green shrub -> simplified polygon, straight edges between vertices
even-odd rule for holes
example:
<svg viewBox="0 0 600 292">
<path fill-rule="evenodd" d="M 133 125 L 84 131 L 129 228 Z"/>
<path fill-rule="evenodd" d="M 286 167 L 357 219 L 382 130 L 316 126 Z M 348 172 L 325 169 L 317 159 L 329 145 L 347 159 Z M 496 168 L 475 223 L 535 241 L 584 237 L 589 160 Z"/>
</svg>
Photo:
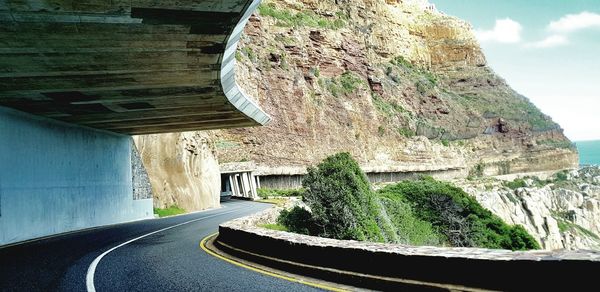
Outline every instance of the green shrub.
<svg viewBox="0 0 600 292">
<path fill-rule="evenodd" d="M 428 177 L 415 181 L 407 181 L 386 187 L 379 192 L 384 193 L 391 193 L 405 199 L 415 211 L 416 216 L 420 219 L 429 222 L 443 234 L 450 245 L 455 246 L 497 248 L 517 250 L 528 249 L 539 249 L 538 243 L 520 227 L 507 225 L 499 218 L 483 207 L 472 197 L 467 194 L 461 189 L 448 183 L 440 182 Z"/>
<path fill-rule="evenodd" d="M 318 67 L 314 68 L 309 69 L 309 72 L 315 77 L 319 78 L 320 76 L 320 71 Z"/>
<path fill-rule="evenodd" d="M 511 189 L 516 190 L 516 189 L 526 187 L 527 185 L 524 179 L 519 179 L 521 178 L 508 182 L 504 182 L 503 185 Z"/>
<path fill-rule="evenodd" d="M 412 63 L 411 63 L 402 56 L 398 56 L 389 61 L 391 62 L 390 63 L 397 66 L 402 67 L 409 69 L 413 69 L 414 67 Z"/>
<path fill-rule="evenodd" d="M 437 78 L 433 73 L 429 71 L 424 70 L 422 71 L 421 71 L 424 77 L 433 85 L 437 85 Z"/>
<path fill-rule="evenodd" d="M 340 153 L 327 158 L 316 167 L 310 167 L 303 181 L 304 193 L 303 198 L 311 211 L 298 207 L 282 212 L 277 220 L 279 224 L 294 232 L 332 238 L 401 243 L 420 245 L 443 245 L 510 249 L 514 250 L 539 249 L 538 243 L 520 226 L 509 226 L 458 187 L 426 177 L 416 181 L 407 181 L 385 187 L 376 193 L 372 191 L 370 184 L 366 176 L 348 153 Z"/>
<path fill-rule="evenodd" d="M 560 171 L 554 175 L 554 178 L 555 182 L 561 182 L 568 181 L 568 176 L 567 171 Z"/>
<path fill-rule="evenodd" d="M 443 146 L 448 147 L 449 147 L 450 143 L 447 139 L 443 139 L 440 141 Z"/>
<path fill-rule="evenodd" d="M 308 172 L 303 181 L 303 186 L 306 190 L 304 200 L 311 209 L 314 222 L 318 227 L 318 236 L 344 239 L 365 240 L 379 242 L 387 241 L 387 237 L 393 237 L 395 233 L 382 217 L 381 205 L 377 200 L 368 180 L 356 161 L 352 159 L 349 153 L 341 153 L 328 157 L 316 167 L 309 167 Z"/>
<path fill-rule="evenodd" d="M 397 128 L 398 133 L 403 136 L 407 138 L 410 138 L 415 136 L 416 135 L 415 131 L 412 130 L 408 128 Z"/>
<path fill-rule="evenodd" d="M 382 96 L 376 93 L 372 93 L 372 100 L 375 107 L 379 112 L 388 117 L 392 117 L 402 115 L 412 118 L 413 114 L 407 110 L 401 105 L 394 101 L 389 102 L 385 100 Z"/>
<path fill-rule="evenodd" d="M 275 197 L 302 197 L 304 193 L 304 189 L 278 189 L 262 188 L 258 188 L 257 191 L 258 196 L 262 198 Z"/>
<path fill-rule="evenodd" d="M 290 210 L 282 210 L 277 220 L 277 223 L 285 227 L 287 231 L 303 234 L 312 235 L 317 234 L 317 227 L 313 220 L 311 213 L 305 209 L 298 206 L 296 206 Z"/>
<path fill-rule="evenodd" d="M 252 49 L 253 48 L 248 47 L 244 47 L 243 49 L 242 47 L 242 52 L 247 56 L 250 61 L 254 63 L 255 62 L 259 59 L 258 58 L 256 54 Z"/>
<path fill-rule="evenodd" d="M 443 237 L 434 229 L 431 223 L 421 220 L 415 216 L 411 206 L 400 197 L 392 193 L 387 193 L 383 192 L 378 194 L 379 199 L 382 203 L 391 222 L 395 228 L 398 243 L 416 245 L 439 245 Z"/>
<path fill-rule="evenodd" d="M 344 93 L 346 94 L 354 92 L 363 83 L 362 79 L 350 71 L 345 71 L 339 78 L 340 83 Z"/>
<path fill-rule="evenodd" d="M 311 27 L 315 28 L 338 29 L 343 28 L 346 24 L 344 15 L 339 13 L 332 19 L 323 17 L 310 10 L 295 12 L 278 8 L 272 3 L 267 4 L 261 4 L 258 8 L 260 15 L 273 17 L 279 21 L 275 24 L 284 27 Z"/>
<path fill-rule="evenodd" d="M 341 75 L 334 78 L 323 79 L 319 79 L 318 84 L 323 87 L 331 93 L 336 98 L 342 95 L 346 95 L 352 93 L 358 89 L 364 82 L 360 77 L 349 71 L 346 71 Z"/>
<path fill-rule="evenodd" d="M 154 208 L 153 210 L 154 214 L 156 214 L 160 217 L 171 216 L 185 213 L 187 212 L 183 209 L 175 205 L 172 205 L 172 206 L 162 209 L 164 208 Z"/>
</svg>

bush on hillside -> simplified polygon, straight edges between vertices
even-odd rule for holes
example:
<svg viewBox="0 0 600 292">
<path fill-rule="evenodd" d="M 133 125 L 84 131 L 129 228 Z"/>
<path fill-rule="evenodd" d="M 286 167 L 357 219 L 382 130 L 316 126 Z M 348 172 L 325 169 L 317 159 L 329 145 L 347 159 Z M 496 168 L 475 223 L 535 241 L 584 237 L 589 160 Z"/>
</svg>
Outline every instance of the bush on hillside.
<svg viewBox="0 0 600 292">
<path fill-rule="evenodd" d="M 451 246 L 498 248 L 516 250 L 539 249 L 539 243 L 520 226 L 509 226 L 499 218 L 483 207 L 472 197 L 459 188 L 448 183 L 437 181 L 429 177 L 414 181 L 405 181 L 385 188 L 380 191 L 388 196 L 395 196 L 408 202 L 415 211 L 416 216 L 420 219 L 429 222 L 443 234 Z"/>
<path fill-rule="evenodd" d="M 257 191 L 258 196 L 264 199 L 264 198 L 273 197 L 302 197 L 304 193 L 304 189 L 280 189 L 262 188 L 258 188 Z"/>
<path fill-rule="evenodd" d="M 343 239 L 365 240 L 377 242 L 386 242 L 395 237 L 395 233 L 392 228 L 382 215 L 382 208 L 375 195 L 366 176 L 362 171 L 356 161 L 352 159 L 349 153 L 341 153 L 328 157 L 316 167 L 310 167 L 303 181 L 303 186 L 305 190 L 304 200 L 311 209 L 314 223 L 318 226 L 318 236 Z"/>
<path fill-rule="evenodd" d="M 366 176 L 348 153 L 341 153 L 329 157 L 316 167 L 310 167 L 303 181 L 304 192 L 303 199 L 311 211 L 298 207 L 282 211 L 277 222 L 292 232 L 339 239 L 347 239 L 420 245 L 445 245 L 469 247 L 499 248 L 517 250 L 538 249 L 540 245 L 520 226 L 510 226 L 484 208 L 473 198 L 457 187 L 428 177 L 415 181 L 406 181 L 386 187 L 375 194 Z"/>
<path fill-rule="evenodd" d="M 524 179 L 520 178 L 519 178 L 512 181 L 510 181 L 504 182 L 504 185 L 509 188 L 513 190 L 515 190 L 519 188 L 523 188 L 527 186 L 527 185 Z"/>
<path fill-rule="evenodd" d="M 298 206 L 296 206 L 289 210 L 282 210 L 277 220 L 277 223 L 286 227 L 288 231 L 303 234 L 312 235 L 317 234 L 317 227 L 313 220 L 312 215 L 310 212 L 303 208 Z"/>
<path fill-rule="evenodd" d="M 396 242 L 398 243 L 414 245 L 423 245 L 436 246 L 441 244 L 443 236 L 439 234 L 432 224 L 416 217 L 410 205 L 401 198 L 393 194 L 385 193 L 379 193 L 379 199 L 382 203 L 386 212 L 390 219 L 392 224 L 396 231 L 397 238 Z"/>
</svg>

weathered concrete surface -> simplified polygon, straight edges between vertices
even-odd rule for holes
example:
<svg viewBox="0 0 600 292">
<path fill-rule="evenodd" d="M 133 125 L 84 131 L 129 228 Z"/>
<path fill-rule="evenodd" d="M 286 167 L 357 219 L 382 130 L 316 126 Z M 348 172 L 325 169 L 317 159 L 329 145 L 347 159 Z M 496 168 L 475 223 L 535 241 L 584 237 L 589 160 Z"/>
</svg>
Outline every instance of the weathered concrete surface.
<svg viewBox="0 0 600 292">
<path fill-rule="evenodd" d="M 47 117 L 100 129 L 129 134 L 139 134 L 263 125 L 270 119 L 256 104 L 239 90 L 234 77 L 235 49 L 246 20 L 261 0 L 151 1 L 143 0 L 125 1 L 27 1 L 7 0 L 0 3 L 0 105 Z"/>
<path fill-rule="evenodd" d="M 272 230 L 258 227 L 259 224 L 272 222 L 279 212 L 278 208 L 271 208 L 263 212 L 229 221 L 220 225 L 218 241 L 242 250 L 264 256 L 325 268 L 310 276 L 318 276 L 328 274 L 327 268 L 380 277 L 375 280 L 370 279 L 357 281 L 368 288 L 388 287 L 381 283 L 381 277 L 420 281 L 430 283 L 449 284 L 478 289 L 508 290 L 551 289 L 587 289 L 595 284 L 596 279 L 592 277 L 581 277 L 585 272 L 600 268 L 600 252 L 590 251 L 522 251 L 496 250 L 476 248 L 455 248 L 401 245 L 330 239 Z M 333 278 L 337 283 L 342 277 Z M 577 281 L 565 281 L 565 279 L 577 279 Z"/>
<path fill-rule="evenodd" d="M 219 172 L 216 160 L 194 158 L 199 154 L 186 152 L 162 157 L 176 164 L 179 159 L 185 159 L 185 164 L 164 169 L 186 174 L 178 178 L 168 175 L 149 179 L 131 146 L 129 137 L 94 131 L 90 128 L 125 134 L 147 134 L 179 131 L 216 129 L 262 125 L 271 119 L 256 104 L 238 88 L 235 76 L 235 50 L 246 21 L 261 0 L 99 1 L 32 1 L 9 0 L 0 2 L 0 106 L 68 123 L 56 123 L 4 110 L 0 114 L 0 146 L 2 158 L 0 162 L 0 213 L 0 244 L 88 227 L 152 216 L 150 181 L 160 196 L 185 193 L 181 205 L 190 211 L 219 205 Z"/>
<path fill-rule="evenodd" d="M 52 121 L 48 119 L 35 117 L 0 106 L 0 245 L 11 243 L 73 230 L 152 217 L 152 199 L 144 199 L 134 200 L 132 183 L 131 146 L 130 137 Z"/>
<path fill-rule="evenodd" d="M 134 136 L 134 140 L 137 146 L 144 165 L 149 174 L 154 196 L 154 207 L 163 208 L 175 205 L 189 211 L 218 207 L 220 198 L 220 173 L 214 147 L 210 141 L 210 133 L 204 132 L 185 132 L 177 133 Z"/>
</svg>

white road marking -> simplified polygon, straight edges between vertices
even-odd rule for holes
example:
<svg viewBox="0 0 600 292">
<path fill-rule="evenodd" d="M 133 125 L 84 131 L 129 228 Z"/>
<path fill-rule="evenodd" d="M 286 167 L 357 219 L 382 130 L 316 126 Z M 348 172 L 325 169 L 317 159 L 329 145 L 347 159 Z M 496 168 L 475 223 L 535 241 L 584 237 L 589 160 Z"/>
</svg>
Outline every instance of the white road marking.
<svg viewBox="0 0 600 292">
<path fill-rule="evenodd" d="M 154 234 L 174 228 L 187 224 L 191 223 L 205 219 L 217 216 L 232 213 L 239 210 L 233 210 L 223 213 L 210 215 L 205 217 L 199 218 L 181 223 L 168 227 L 152 232 L 146 234 L 130 240 L 120 244 L 106 251 L 95 258 L 88 268 L 86 276 L 86 286 L 88 292 L 95 292 L 96 290 L 94 284 L 94 277 L 95 271 L 98 265 L 102 258 L 111 252 L 121 247 L 138 240 Z"/>
</svg>

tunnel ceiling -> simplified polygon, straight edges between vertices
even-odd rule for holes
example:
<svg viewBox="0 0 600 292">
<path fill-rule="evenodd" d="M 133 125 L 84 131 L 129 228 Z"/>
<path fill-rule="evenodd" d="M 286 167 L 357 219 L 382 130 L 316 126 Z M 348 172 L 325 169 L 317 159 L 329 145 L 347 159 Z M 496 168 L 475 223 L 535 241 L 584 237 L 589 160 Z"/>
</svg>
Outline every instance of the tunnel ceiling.
<svg viewBox="0 0 600 292">
<path fill-rule="evenodd" d="M 9 107 L 37 115 L 86 126 L 126 134 L 142 134 L 264 125 L 270 119 L 260 108 L 239 90 L 234 77 L 235 48 L 244 24 L 260 0 L 166 0 L 160 1 L 108 0 L 0 0 L 0 106 Z"/>
</svg>

